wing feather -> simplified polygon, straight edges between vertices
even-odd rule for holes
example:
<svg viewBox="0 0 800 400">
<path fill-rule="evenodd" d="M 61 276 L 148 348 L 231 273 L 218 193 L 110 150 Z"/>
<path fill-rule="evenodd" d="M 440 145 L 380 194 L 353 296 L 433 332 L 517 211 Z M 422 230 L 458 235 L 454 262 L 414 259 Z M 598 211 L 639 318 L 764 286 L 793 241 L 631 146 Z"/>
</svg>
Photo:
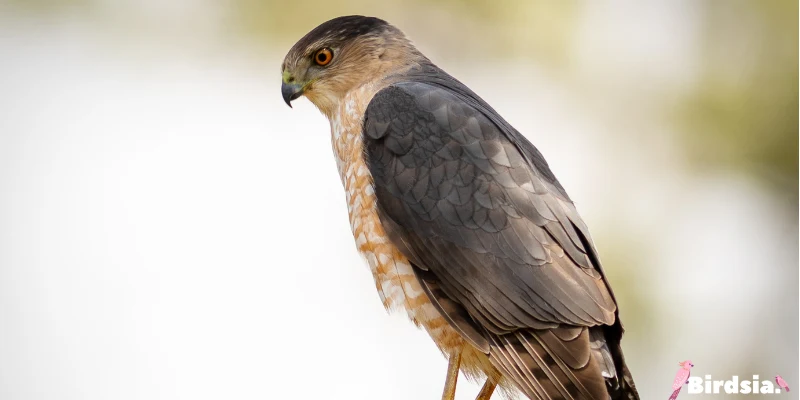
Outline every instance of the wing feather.
<svg viewBox="0 0 800 400">
<path fill-rule="evenodd" d="M 491 361 L 531 399 L 608 397 L 603 375 L 621 376 L 608 373 L 608 364 L 621 371 L 621 351 L 617 355 L 618 342 L 606 345 L 603 327 L 613 327 L 621 335 L 615 300 L 604 277 L 585 226 L 571 201 L 537 150 L 468 89 L 436 68 L 422 79 L 413 77 L 385 88 L 372 99 L 366 113 L 364 125 L 365 152 L 375 188 L 381 222 L 392 241 L 411 262 L 424 290 L 451 326 L 477 348 L 489 354 Z"/>
</svg>

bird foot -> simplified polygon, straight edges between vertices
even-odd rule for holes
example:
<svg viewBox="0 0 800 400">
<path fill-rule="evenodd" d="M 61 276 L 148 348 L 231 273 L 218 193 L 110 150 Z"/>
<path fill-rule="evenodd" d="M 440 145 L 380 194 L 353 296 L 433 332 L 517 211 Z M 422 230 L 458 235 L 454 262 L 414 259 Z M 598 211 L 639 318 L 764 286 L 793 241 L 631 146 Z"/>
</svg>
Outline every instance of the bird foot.
<svg viewBox="0 0 800 400">
<path fill-rule="evenodd" d="M 442 396 L 442 400 L 454 400 L 457 380 L 460 367 L 461 355 L 460 350 L 450 355 L 448 364 L 448 368 L 446 380 L 445 385 Z"/>
<path fill-rule="evenodd" d="M 491 397 L 496 387 L 496 383 L 494 383 L 491 379 L 487 379 L 487 380 L 478 395 L 475 400 L 490 400 Z"/>
</svg>

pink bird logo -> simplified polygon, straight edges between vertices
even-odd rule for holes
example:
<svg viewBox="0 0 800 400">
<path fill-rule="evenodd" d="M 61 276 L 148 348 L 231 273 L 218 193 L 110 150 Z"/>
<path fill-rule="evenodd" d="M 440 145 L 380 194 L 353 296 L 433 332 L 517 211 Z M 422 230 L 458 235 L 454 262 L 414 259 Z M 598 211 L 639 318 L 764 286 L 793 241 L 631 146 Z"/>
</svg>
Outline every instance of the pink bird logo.
<svg viewBox="0 0 800 400">
<path fill-rule="evenodd" d="M 783 378 L 779 375 L 776 375 L 775 380 L 778 386 L 780 387 L 787 392 L 791 391 L 790 390 L 787 384 Z"/>
<path fill-rule="evenodd" d="M 690 369 L 695 365 L 689 360 L 685 360 L 687 361 L 680 362 L 681 369 L 679 369 L 676 375 L 672 386 L 673 392 L 669 399 L 669 400 L 673 400 L 677 399 L 677 397 L 684 383 L 688 383 L 688 380 L 690 376 Z"/>
</svg>

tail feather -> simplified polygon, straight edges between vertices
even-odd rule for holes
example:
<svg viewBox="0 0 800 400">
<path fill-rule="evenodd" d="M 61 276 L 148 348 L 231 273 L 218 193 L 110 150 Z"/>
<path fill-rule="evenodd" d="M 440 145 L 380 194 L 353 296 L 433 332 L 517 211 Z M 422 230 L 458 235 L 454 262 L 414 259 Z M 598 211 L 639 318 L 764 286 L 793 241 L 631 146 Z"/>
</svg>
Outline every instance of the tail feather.
<svg viewBox="0 0 800 400">
<path fill-rule="evenodd" d="M 570 398 L 573 391 L 571 386 L 568 390 L 569 384 L 564 384 L 567 381 L 557 368 L 550 368 L 551 360 L 547 358 L 546 353 L 542 347 L 530 342 L 523 334 L 516 334 L 515 337 L 509 337 L 505 338 L 506 344 L 516 346 L 515 350 L 520 353 L 524 353 L 528 355 L 529 360 L 525 365 L 534 365 L 538 367 L 533 369 L 532 379 L 538 380 L 545 393 L 558 393 L 565 398 Z"/>
<path fill-rule="evenodd" d="M 677 397 L 679 393 L 680 392 L 682 387 L 679 387 L 679 388 L 675 390 L 669 398 L 668 400 L 673 400 L 677 399 Z"/>
<path fill-rule="evenodd" d="M 626 365 L 623 364 L 621 373 L 622 379 L 618 380 L 606 379 L 607 388 L 611 399 L 614 400 L 639 400 L 639 396 L 631 374 Z"/>
<path fill-rule="evenodd" d="M 623 377 L 622 384 L 620 388 L 620 399 L 633 400 L 639 400 L 639 395 L 630 371 L 624 363 L 623 360 Z"/>
<path fill-rule="evenodd" d="M 590 338 L 590 344 L 592 351 L 592 355 L 595 360 L 601 369 L 601 373 L 604 378 L 610 378 L 617 379 L 617 374 L 612 355 L 601 329 L 593 328 L 589 330 Z"/>
<path fill-rule="evenodd" d="M 533 381 L 525 378 L 519 363 L 512 359 L 508 351 L 494 350 L 490 354 L 490 359 L 493 365 L 504 373 L 505 376 L 515 383 L 517 387 L 531 399 L 542 399 L 544 394 L 538 387 L 534 388 Z M 492 349 L 503 349 L 504 347 L 497 337 L 491 337 Z"/>
<path fill-rule="evenodd" d="M 619 342 L 617 342 L 610 347 L 614 364 L 617 368 L 617 376 L 623 379 L 607 379 L 606 381 L 609 386 L 609 393 L 612 400 L 639 400 L 639 395 L 634 382 L 632 375 L 625 362 Z"/>
<path fill-rule="evenodd" d="M 530 399 L 543 400 L 557 399 L 574 400 L 583 399 L 640 400 L 632 376 L 624 362 L 618 342 L 607 342 L 601 327 L 592 328 L 567 326 L 541 330 L 522 330 L 502 335 L 489 335 L 490 361 Z"/>
<path fill-rule="evenodd" d="M 631 373 L 626 364 L 620 343 L 622 331 L 622 328 L 618 321 L 614 326 L 594 327 L 590 329 L 593 351 L 596 347 L 597 351 L 592 352 L 596 358 L 602 358 L 603 362 L 601 365 L 605 365 L 603 372 L 610 398 L 613 400 L 639 400 L 639 395 L 637 390 Z M 608 360 L 610 357 L 610 365 Z"/>
<path fill-rule="evenodd" d="M 490 357 L 491 362 L 514 382 L 529 398 L 546 400 L 553 399 L 575 400 L 580 399 L 609 399 L 600 367 L 590 353 L 588 328 L 569 327 L 546 330 L 530 330 L 520 331 L 492 338 Z"/>
</svg>

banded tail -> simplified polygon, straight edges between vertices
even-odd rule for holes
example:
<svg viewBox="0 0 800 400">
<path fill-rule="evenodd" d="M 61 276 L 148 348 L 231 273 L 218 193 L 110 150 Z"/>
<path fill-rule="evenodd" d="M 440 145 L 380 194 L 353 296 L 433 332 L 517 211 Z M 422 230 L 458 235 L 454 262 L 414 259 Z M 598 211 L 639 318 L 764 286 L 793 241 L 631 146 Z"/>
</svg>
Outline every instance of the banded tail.
<svg viewBox="0 0 800 400">
<path fill-rule="evenodd" d="M 602 327 L 591 327 L 562 326 L 550 329 L 518 331 L 503 335 L 492 335 L 490 358 L 493 364 L 515 383 L 530 399 L 561 399 L 572 400 L 585 399 L 640 400 L 630 373 L 625 364 L 618 342 L 611 345 L 607 342 Z"/>
</svg>

